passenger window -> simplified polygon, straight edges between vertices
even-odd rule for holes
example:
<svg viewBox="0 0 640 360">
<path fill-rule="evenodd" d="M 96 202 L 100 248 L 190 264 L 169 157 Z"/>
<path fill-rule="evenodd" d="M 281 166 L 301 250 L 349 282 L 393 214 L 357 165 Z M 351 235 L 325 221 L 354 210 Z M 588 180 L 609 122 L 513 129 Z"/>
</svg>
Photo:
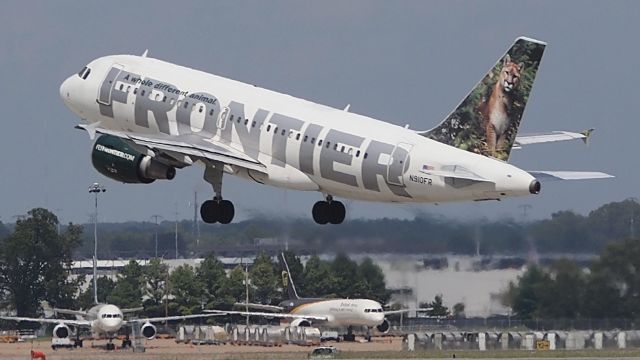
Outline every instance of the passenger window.
<svg viewBox="0 0 640 360">
<path fill-rule="evenodd" d="M 237 121 L 237 122 L 239 125 L 241 121 L 241 117 L 238 116 Z"/>
<path fill-rule="evenodd" d="M 255 127 L 256 123 L 256 121 L 253 121 L 251 126 L 254 127 Z"/>
<path fill-rule="evenodd" d="M 120 84 L 119 90 L 122 91 L 124 87 L 124 85 L 122 84 Z"/>
<path fill-rule="evenodd" d="M 214 111 L 212 108 L 209 113 L 210 116 L 212 116 Z"/>
<path fill-rule="evenodd" d="M 144 88 L 141 92 L 141 96 L 144 96 L 145 95 L 145 91 Z"/>
<path fill-rule="evenodd" d="M 244 125 L 247 125 L 248 123 L 248 119 L 245 119 Z"/>
<path fill-rule="evenodd" d="M 296 140 L 300 140 L 301 135 L 299 132 L 296 136 Z"/>
<path fill-rule="evenodd" d="M 342 146 L 340 152 L 344 152 L 345 150 L 345 146 Z"/>
<path fill-rule="evenodd" d="M 266 129 L 267 132 L 269 132 L 271 127 L 271 125 L 268 125 Z"/>
<path fill-rule="evenodd" d="M 134 88 L 133 93 L 133 94 L 137 94 L 137 88 Z"/>
<path fill-rule="evenodd" d="M 230 121 L 233 121 L 234 120 L 234 116 L 232 113 L 229 118 Z"/>
<path fill-rule="evenodd" d="M 303 142 L 306 142 L 308 138 L 308 135 L 305 135 L 303 139 Z"/>
<path fill-rule="evenodd" d="M 315 140 L 315 137 L 313 137 L 310 142 L 312 143 L 310 144 L 314 144 Z"/>
<path fill-rule="evenodd" d="M 164 96 L 162 101 L 165 102 L 166 102 L 167 98 L 167 96 Z"/>
<path fill-rule="evenodd" d="M 282 129 L 281 134 L 283 137 L 285 135 L 286 131 L 285 129 Z"/>
<path fill-rule="evenodd" d="M 185 101 L 184 104 L 184 108 L 186 109 L 187 108 L 189 103 L 187 102 L 189 101 Z"/>
<path fill-rule="evenodd" d="M 318 146 L 322 146 L 322 144 L 323 140 L 321 139 L 319 139 L 317 144 Z"/>
<path fill-rule="evenodd" d="M 203 111 L 203 106 L 200 106 L 199 109 L 199 113 L 202 113 Z"/>
<path fill-rule="evenodd" d="M 368 156 L 368 153 L 365 153 L 363 157 L 365 160 Z"/>
<path fill-rule="evenodd" d="M 329 142 L 331 141 L 327 141 L 326 144 L 326 148 L 328 149 L 329 148 L 331 143 Z"/>
<path fill-rule="evenodd" d="M 337 142 L 336 144 L 334 144 L 333 150 L 336 150 L 337 151 L 338 146 Z"/>
</svg>

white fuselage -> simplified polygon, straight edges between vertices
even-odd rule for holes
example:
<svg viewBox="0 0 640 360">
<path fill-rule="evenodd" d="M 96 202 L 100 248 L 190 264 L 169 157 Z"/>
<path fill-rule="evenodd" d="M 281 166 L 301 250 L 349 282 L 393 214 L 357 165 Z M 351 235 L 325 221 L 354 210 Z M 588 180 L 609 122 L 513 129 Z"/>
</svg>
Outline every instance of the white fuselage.
<svg viewBox="0 0 640 360">
<path fill-rule="evenodd" d="M 91 332 L 95 335 L 105 335 L 108 337 L 114 336 L 120 329 L 124 325 L 123 314 L 119 307 L 109 304 L 100 304 L 94 306 L 87 311 L 87 315 L 85 316 L 85 320 L 91 321 Z"/>
<path fill-rule="evenodd" d="M 265 165 L 267 170 L 263 173 L 236 166 L 225 166 L 226 172 L 265 184 L 299 190 L 317 191 L 334 196 L 362 200 L 386 202 L 436 202 L 493 199 L 530 194 L 529 187 L 534 178 L 523 170 L 503 162 L 456 148 L 425 138 L 414 131 L 368 117 L 321 105 L 247 84 L 150 58 L 127 55 L 101 57 L 87 65 L 92 71 L 84 80 L 75 74 L 62 84 L 60 91 L 66 105 L 80 117 L 90 123 L 100 122 L 100 127 L 121 132 L 158 135 L 183 141 L 200 141 L 212 145 L 223 144 L 243 153 Z M 490 182 L 450 183 L 444 177 L 427 174 L 424 170 L 454 166 Z"/>
<path fill-rule="evenodd" d="M 385 316 L 381 304 L 375 301 L 367 299 L 326 299 L 300 305 L 293 309 L 290 313 L 297 315 L 320 316 L 327 317 L 326 327 L 338 327 L 359 326 L 374 327 L 380 325 L 384 320 Z"/>
</svg>

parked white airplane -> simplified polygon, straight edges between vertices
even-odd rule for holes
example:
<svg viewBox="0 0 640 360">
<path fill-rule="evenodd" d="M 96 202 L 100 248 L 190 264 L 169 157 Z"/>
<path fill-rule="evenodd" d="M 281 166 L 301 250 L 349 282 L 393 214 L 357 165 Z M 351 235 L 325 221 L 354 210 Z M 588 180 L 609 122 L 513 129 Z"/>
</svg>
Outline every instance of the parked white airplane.
<svg viewBox="0 0 640 360">
<path fill-rule="evenodd" d="M 244 306 L 264 310 L 263 312 L 243 311 L 203 310 L 207 312 L 222 315 L 228 314 L 246 316 L 255 316 L 271 318 L 279 318 L 289 320 L 291 326 L 309 327 L 313 323 L 319 323 L 330 328 L 348 328 L 348 336 L 352 337 L 353 328 L 363 327 L 367 328 L 368 338 L 373 327 L 382 333 L 387 333 L 391 326 L 385 316 L 413 311 L 417 309 L 406 309 L 385 311 L 380 303 L 374 300 L 368 299 L 326 298 L 302 298 L 298 295 L 283 253 L 280 258 L 284 268 L 283 276 L 288 293 L 289 299 L 282 301 L 278 306 L 248 303 L 237 303 L 236 306 Z"/>
<path fill-rule="evenodd" d="M 214 198 L 203 203 L 200 210 L 202 218 L 207 223 L 230 223 L 234 216 L 234 205 L 222 196 L 222 173 L 236 175 L 258 183 L 298 190 L 321 192 L 325 198 L 313 206 L 313 219 L 320 224 L 339 224 L 345 219 L 345 206 L 334 197 L 383 202 L 433 202 L 494 200 L 540 193 L 540 180 L 606 178 L 611 176 L 600 172 L 524 171 L 506 162 L 512 148 L 527 144 L 587 137 L 587 133 L 555 132 L 526 136 L 516 135 L 546 43 L 521 37 L 440 125 L 429 131 L 416 131 L 350 112 L 321 105 L 258 87 L 154 59 L 145 56 L 119 55 L 101 57 L 91 62 L 76 75 L 70 77 L 60 86 L 60 94 L 66 105 L 88 124 L 77 126 L 88 131 L 91 139 L 100 134 L 93 147 L 92 160 L 94 167 L 105 176 L 126 183 L 150 183 L 157 179 L 173 179 L 176 170 L 200 161 L 205 166 L 204 179 L 213 186 Z"/>
<path fill-rule="evenodd" d="M 122 314 L 140 311 L 142 308 L 126 309 L 120 309 L 118 306 L 110 304 L 98 304 L 85 311 L 62 309 L 53 309 L 57 313 L 73 315 L 79 318 L 75 320 L 59 318 L 39 318 L 0 316 L 0 319 L 18 321 L 23 321 L 56 324 L 53 331 L 54 336 L 61 339 L 68 338 L 71 334 L 70 326 L 78 328 L 89 328 L 92 333 L 94 338 L 106 337 L 108 339 L 107 350 L 114 350 L 113 339 L 121 328 L 125 326 L 131 326 L 135 323 L 141 324 L 141 332 L 143 336 L 149 339 L 153 339 L 156 334 L 156 328 L 152 323 L 175 320 L 180 320 L 215 316 L 220 314 L 199 314 L 180 316 L 173 316 L 125 320 Z M 76 336 L 75 345 L 82 347 L 82 341 L 79 336 L 79 332 L 76 328 Z M 131 345 L 130 340 L 125 339 L 122 346 Z"/>
</svg>

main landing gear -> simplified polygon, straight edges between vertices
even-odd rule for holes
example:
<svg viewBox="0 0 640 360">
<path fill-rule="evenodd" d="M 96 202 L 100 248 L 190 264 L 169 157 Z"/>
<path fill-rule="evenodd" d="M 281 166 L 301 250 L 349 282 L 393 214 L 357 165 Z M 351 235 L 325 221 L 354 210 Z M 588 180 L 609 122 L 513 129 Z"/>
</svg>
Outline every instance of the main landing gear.
<svg viewBox="0 0 640 360">
<path fill-rule="evenodd" d="M 212 185 L 215 195 L 214 199 L 203 202 L 200 209 L 200 213 L 203 221 L 210 224 L 218 222 L 222 224 L 228 224 L 233 220 L 235 212 L 234 206 L 232 202 L 228 200 L 223 200 L 222 195 L 222 189 L 223 163 L 215 163 L 214 166 L 207 165 L 204 176 L 204 179 Z"/>
<path fill-rule="evenodd" d="M 342 202 L 333 200 L 333 196 L 329 195 L 326 197 L 326 201 L 319 201 L 314 204 L 312 211 L 313 218 L 316 223 L 324 225 L 328 223 L 335 224 L 340 224 L 344 221 L 346 213 L 346 209 Z"/>
</svg>

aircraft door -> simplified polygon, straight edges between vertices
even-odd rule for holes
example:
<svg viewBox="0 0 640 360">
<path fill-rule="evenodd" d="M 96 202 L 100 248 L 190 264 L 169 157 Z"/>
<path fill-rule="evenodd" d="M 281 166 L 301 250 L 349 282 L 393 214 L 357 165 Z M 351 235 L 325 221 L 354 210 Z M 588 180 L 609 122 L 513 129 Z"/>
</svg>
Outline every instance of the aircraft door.
<svg viewBox="0 0 640 360">
<path fill-rule="evenodd" d="M 398 143 L 395 147 L 388 161 L 387 166 L 387 183 L 395 185 L 404 186 L 403 174 L 404 174 L 406 168 L 409 164 L 409 154 L 414 145 L 406 143 Z"/>
<path fill-rule="evenodd" d="M 99 91 L 98 95 L 97 102 L 103 105 L 110 106 L 112 103 L 112 92 L 114 87 L 116 86 L 115 81 L 123 70 L 124 70 L 124 66 L 118 63 L 114 63 L 111 68 L 106 74 Z"/>
</svg>

